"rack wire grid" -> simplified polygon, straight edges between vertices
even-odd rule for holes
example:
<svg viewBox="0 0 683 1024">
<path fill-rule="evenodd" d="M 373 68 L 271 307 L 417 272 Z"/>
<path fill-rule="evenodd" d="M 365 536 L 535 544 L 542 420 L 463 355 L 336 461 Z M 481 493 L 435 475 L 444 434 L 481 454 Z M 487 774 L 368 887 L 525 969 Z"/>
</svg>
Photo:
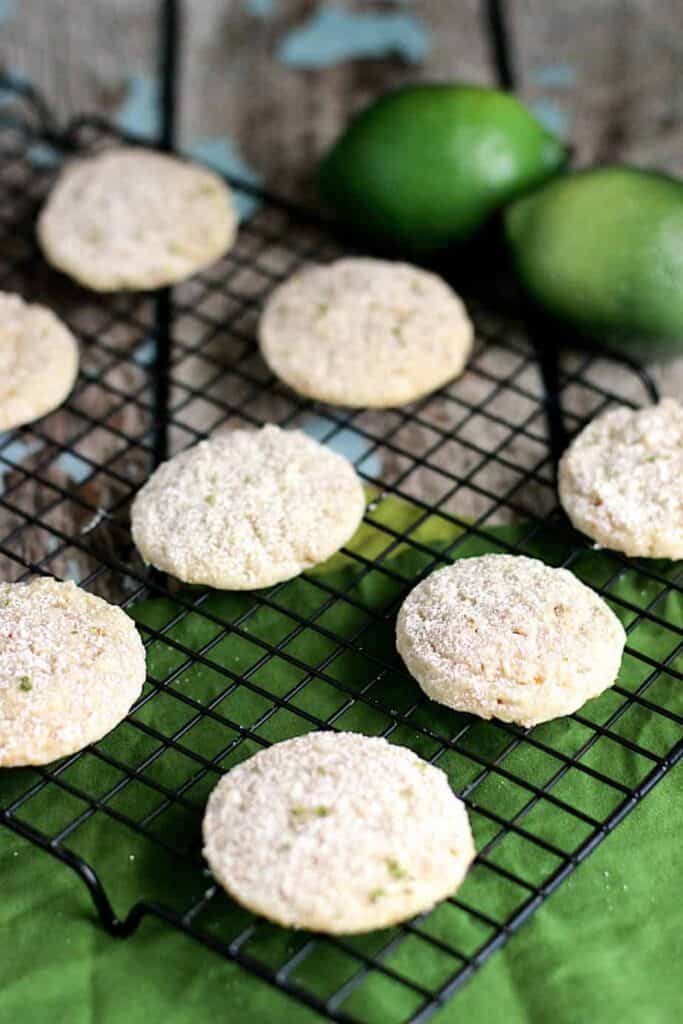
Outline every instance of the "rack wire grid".
<svg viewBox="0 0 683 1024">
<path fill-rule="evenodd" d="M 6 581 L 38 573 L 72 576 L 82 587 L 121 603 L 137 618 L 148 650 L 149 677 L 143 694 L 124 723 L 100 743 L 50 766 L 5 772 L 0 781 L 0 821 L 79 873 L 91 892 L 102 925 L 114 935 L 129 936 L 146 915 L 157 916 L 335 1021 L 366 1021 L 374 999 L 386 1023 L 427 1020 L 623 819 L 682 756 L 680 574 L 677 564 L 626 559 L 617 553 L 597 552 L 570 528 L 555 499 L 554 453 L 570 435 L 613 402 L 640 404 L 658 396 L 646 373 L 588 352 L 539 359 L 519 322 L 473 303 L 479 341 L 463 378 L 409 406 L 375 413 L 330 408 L 299 398 L 276 381 L 259 358 L 254 336 L 257 315 L 270 290 L 305 262 L 332 259 L 346 248 L 321 223 L 272 197 L 250 192 L 259 203 L 228 256 L 184 285 L 155 295 L 92 296 L 47 268 L 34 241 L 34 219 L 64 156 L 120 141 L 113 129 L 84 118 L 57 132 L 34 113 L 0 125 L 0 287 L 50 304 L 80 338 L 83 359 L 77 385 L 62 409 L 0 440 L 0 572 Z M 477 860 L 458 895 L 411 922 L 363 937 L 335 938 L 284 931 L 237 907 L 213 883 L 200 858 L 200 823 L 206 796 L 223 772 L 264 745 L 315 728 L 360 729 L 411 747 L 446 771 L 468 807 L 478 847 Z M 396 609 L 417 580 L 458 556 L 484 551 L 527 553 L 569 568 L 596 589 L 628 626 L 628 643 L 618 684 L 571 717 L 529 730 L 458 714 L 427 702 L 401 666 L 392 641 Z M 307 429 L 325 443 L 351 453 L 370 494 L 362 534 L 330 566 L 255 594 L 226 594 L 178 586 L 143 566 L 129 538 L 127 512 L 130 500 L 158 461 L 226 425 L 259 425 L 267 421 Z"/>
</svg>

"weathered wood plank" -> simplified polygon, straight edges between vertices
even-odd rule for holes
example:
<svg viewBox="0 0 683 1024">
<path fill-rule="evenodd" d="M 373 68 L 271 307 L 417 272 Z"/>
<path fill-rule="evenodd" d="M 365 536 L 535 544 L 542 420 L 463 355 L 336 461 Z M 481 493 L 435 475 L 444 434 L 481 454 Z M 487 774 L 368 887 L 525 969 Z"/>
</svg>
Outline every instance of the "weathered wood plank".
<svg viewBox="0 0 683 1024">
<path fill-rule="evenodd" d="M 262 6 L 254 0 L 186 0 L 184 6 L 182 137 L 225 135 L 237 140 L 252 164 L 272 183 L 282 187 L 299 184 L 349 116 L 380 90 L 412 80 L 451 78 L 484 82 L 492 79 L 487 43 L 481 29 L 483 3 L 471 0 L 451 4 L 436 0 L 420 0 L 411 7 L 431 36 L 426 58 L 414 65 L 398 57 L 346 61 L 334 67 L 306 70 L 289 66 L 277 53 L 285 34 L 309 21 L 319 6 L 314 0 L 275 0 Z M 564 124 L 573 139 L 580 162 L 619 158 L 642 160 L 680 172 L 683 168 L 682 51 L 683 8 L 677 0 L 578 0 L 570 6 L 560 0 L 518 0 L 508 6 L 522 95 L 550 119 Z M 124 93 L 129 73 L 156 74 L 157 0 L 90 0 L 23 0 L 0 27 L 0 61 L 32 78 L 63 117 L 86 109 L 113 114 Z M 388 1 L 347 0 L 346 8 L 357 13 L 397 13 L 411 8 Z"/>
<path fill-rule="evenodd" d="M 659 166 L 675 173 L 683 173 L 683 123 L 681 101 L 683 78 L 682 46 L 683 8 L 677 0 L 577 0 L 572 4 L 543 0 L 523 0 L 509 5 L 521 79 L 521 94 L 533 104 L 543 100 L 560 116 L 576 148 L 576 160 L 581 164 L 621 159 Z"/>
</svg>

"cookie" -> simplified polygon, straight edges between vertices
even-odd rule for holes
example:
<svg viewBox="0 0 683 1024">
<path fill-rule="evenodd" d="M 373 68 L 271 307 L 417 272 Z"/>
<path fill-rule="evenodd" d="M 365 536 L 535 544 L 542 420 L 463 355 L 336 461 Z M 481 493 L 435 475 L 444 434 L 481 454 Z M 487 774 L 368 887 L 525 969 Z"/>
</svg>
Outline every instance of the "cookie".
<svg viewBox="0 0 683 1024">
<path fill-rule="evenodd" d="M 410 749 L 353 733 L 317 732 L 276 744 L 235 767 L 218 784 L 210 796 L 203 824 L 204 854 L 217 881 L 243 906 L 284 926 L 330 933 L 361 933 L 400 922 L 432 907 L 458 889 L 475 854 L 466 808 L 451 790 L 445 773 L 421 760 Z"/>
<path fill-rule="evenodd" d="M 406 666 L 429 698 L 459 711 L 529 726 L 572 713 L 615 682 L 625 642 L 624 628 L 605 602 L 567 570 L 548 567 L 536 559 L 499 554 L 467 558 L 433 573 L 413 589 L 400 608 L 396 630 L 397 648 Z"/>
<path fill-rule="evenodd" d="M 262 356 L 272 371 L 296 392 L 325 403 L 353 407 L 383 408 L 405 404 L 434 391 L 461 373 L 472 346 L 473 328 L 460 298 L 438 276 L 404 263 L 361 258 L 342 260 L 301 270 L 272 293 L 260 320 L 259 333 Z"/>
<path fill-rule="evenodd" d="M 0 430 L 8 430 L 35 421 L 61 405 L 73 387 L 78 371 L 78 346 L 71 332 L 50 310 L 40 305 L 27 303 L 18 295 L 0 292 Z"/>
<path fill-rule="evenodd" d="M 366 506 L 362 485 L 350 462 L 302 433 L 268 425 L 257 431 L 233 430 L 204 441 L 159 466 L 135 498 L 131 512 L 133 540 L 145 561 L 185 582 L 235 590 L 256 589 L 289 579 L 330 557 L 350 539 L 360 523 Z"/>
<path fill-rule="evenodd" d="M 683 558 L 683 405 L 668 397 L 656 405 L 645 409 L 618 408 L 607 412 L 593 420 L 573 441 L 560 461 L 558 479 L 560 501 L 573 525 L 602 546 L 633 556 L 676 559 Z"/>
<path fill-rule="evenodd" d="M 82 284 L 97 291 L 146 290 L 182 281 L 221 257 L 232 245 L 236 232 L 237 218 L 229 189 L 221 178 L 207 169 L 170 156 L 139 148 L 117 148 L 68 164 L 59 177 L 38 220 L 38 239 L 49 262 Z"/>
<path fill-rule="evenodd" d="M 141 691 L 145 678 L 145 652 L 134 623 L 123 610 L 75 586 L 72 582 L 59 582 L 50 578 L 35 578 L 27 583 L 0 583 L 0 767 L 44 764 L 78 751 L 111 731 L 126 715 Z"/>
</svg>

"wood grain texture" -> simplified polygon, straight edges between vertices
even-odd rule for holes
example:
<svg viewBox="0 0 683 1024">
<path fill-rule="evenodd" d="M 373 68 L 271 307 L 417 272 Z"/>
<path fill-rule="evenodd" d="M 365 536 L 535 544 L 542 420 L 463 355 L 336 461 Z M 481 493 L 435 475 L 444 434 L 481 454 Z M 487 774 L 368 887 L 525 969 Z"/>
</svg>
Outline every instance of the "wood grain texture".
<svg viewBox="0 0 683 1024">
<path fill-rule="evenodd" d="M 492 82 L 493 74 L 479 0 L 417 0 L 411 7 L 431 33 L 431 47 L 425 60 L 414 66 L 397 57 L 348 61 L 319 71 L 289 68 L 277 55 L 278 44 L 291 28 L 302 25 L 318 8 L 317 0 L 273 0 L 270 16 L 256 16 L 248 0 L 184 0 L 183 81 L 180 124 L 182 138 L 227 134 L 238 141 L 248 159 L 274 185 L 290 190 L 305 181 L 322 150 L 330 143 L 351 114 L 380 91 L 409 81 L 447 79 Z M 542 101 L 561 112 L 581 163 L 610 159 L 633 159 L 683 172 L 683 7 L 678 0 L 538 0 L 515 0 L 507 5 L 521 95 L 532 104 Z M 131 73 L 157 74 L 157 0 L 23 0 L 1 27 L 0 62 L 25 74 L 41 88 L 62 118 L 81 111 L 116 112 Z M 345 7 L 356 12 L 406 11 L 406 5 L 388 0 L 346 0 Z"/>
</svg>

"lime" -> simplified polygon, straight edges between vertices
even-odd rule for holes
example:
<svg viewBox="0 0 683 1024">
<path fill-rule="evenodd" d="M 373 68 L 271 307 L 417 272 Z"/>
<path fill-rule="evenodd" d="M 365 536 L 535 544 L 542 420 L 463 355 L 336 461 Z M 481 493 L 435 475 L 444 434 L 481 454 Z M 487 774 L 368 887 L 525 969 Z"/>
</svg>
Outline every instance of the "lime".
<svg viewBox="0 0 683 1024">
<path fill-rule="evenodd" d="M 527 292 L 545 311 L 580 332 L 640 361 L 683 353 L 683 183 L 659 173 L 623 166 L 607 166 L 564 175 L 511 205 L 505 215 L 505 232 L 517 273 Z"/>
<path fill-rule="evenodd" d="M 545 130 L 515 97 L 493 89 L 457 84 L 429 84 L 406 87 L 385 95 L 356 117 L 320 165 L 321 194 L 349 225 L 379 240 L 412 250 L 425 252 L 468 239 L 499 206 L 555 173 L 565 163 L 566 151 L 559 139 Z"/>
</svg>

